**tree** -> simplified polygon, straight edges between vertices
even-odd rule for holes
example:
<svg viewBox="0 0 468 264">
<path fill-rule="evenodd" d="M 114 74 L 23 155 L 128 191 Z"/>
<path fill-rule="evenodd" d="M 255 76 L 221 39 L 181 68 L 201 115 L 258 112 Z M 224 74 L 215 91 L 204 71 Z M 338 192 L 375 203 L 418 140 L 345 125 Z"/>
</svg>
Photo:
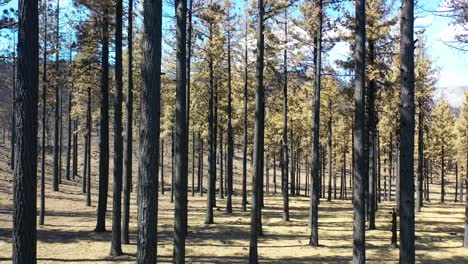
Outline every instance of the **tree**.
<svg viewBox="0 0 468 264">
<path fill-rule="evenodd" d="M 143 81 L 141 101 L 140 120 L 140 149 L 138 189 L 138 226 L 137 249 L 137 263 L 156 263 L 157 259 L 157 232 L 158 188 L 158 179 L 160 116 L 161 60 L 162 16 L 162 0 L 145 0 L 143 3 L 143 58 L 142 71 Z"/>
<path fill-rule="evenodd" d="M 122 254 L 121 241 L 121 222 L 122 188 L 123 149 L 122 124 L 122 102 L 123 98 L 122 63 L 122 19 L 123 7 L 122 0 L 117 0 L 116 7 L 115 41 L 115 50 L 116 55 L 115 62 L 115 72 L 116 88 L 114 102 L 114 158 L 113 181 L 113 206 L 112 229 L 112 237 L 110 255 L 113 256 L 118 256 Z"/>
<path fill-rule="evenodd" d="M 243 98 L 243 150 L 242 173 L 242 196 L 241 211 L 246 211 L 247 205 L 247 163 L 248 141 L 248 117 L 247 113 L 248 105 L 248 20 L 246 16 L 245 23 L 245 36 L 244 67 L 244 75 Z"/>
<path fill-rule="evenodd" d="M 16 123 L 14 124 L 16 132 L 15 141 L 15 155 L 14 159 L 15 163 L 13 193 L 13 230 L 12 235 L 13 239 L 13 243 L 12 263 L 36 263 L 36 219 L 37 207 L 36 203 L 37 183 L 37 115 L 38 93 L 39 62 L 38 17 L 38 5 L 37 1 L 29 0 L 20 0 L 19 5 L 18 61 L 18 88 L 15 94 L 16 107 L 15 108 L 15 117 Z"/>
<path fill-rule="evenodd" d="M 232 85 L 231 62 L 231 35 L 232 30 L 230 9 L 228 9 L 228 26 L 227 24 L 228 30 L 227 34 L 228 64 L 228 118 L 227 141 L 228 146 L 227 153 L 227 199 L 226 212 L 230 214 L 232 211 L 232 204 L 233 182 L 233 166 L 234 148 L 234 144 L 232 122 Z"/>
<path fill-rule="evenodd" d="M 286 46 L 285 46 L 283 58 L 284 68 L 283 93 L 283 121 L 282 144 L 282 181 L 283 203 L 283 221 L 289 221 L 289 211 L 288 174 L 288 161 L 289 163 L 288 154 L 288 138 L 287 134 L 288 130 L 288 95 L 287 91 L 288 85 L 288 81 L 287 56 L 288 52 Z M 288 20 L 287 16 L 289 10 L 285 9 L 285 20 L 284 24 L 285 44 L 288 40 L 288 32 L 287 28 L 288 24 Z"/>
<path fill-rule="evenodd" d="M 255 123 L 254 146 L 254 170 L 252 190 L 252 202 L 251 213 L 250 234 L 249 263 L 258 263 L 257 237 L 261 231 L 261 212 L 260 197 L 262 185 L 264 158 L 264 128 L 265 108 L 263 76 L 264 66 L 264 9 L 263 0 L 258 0 L 257 37 L 257 46 L 256 69 L 256 96 L 255 100 L 256 104 L 255 114 L 256 116 Z"/>
<path fill-rule="evenodd" d="M 318 17 L 318 24 L 317 35 L 315 41 L 317 44 L 315 51 L 315 62 L 316 70 L 315 68 L 314 97 L 313 129 L 312 158 L 312 176 L 310 188 L 311 188 L 310 207 L 310 224 L 311 230 L 310 245 L 315 246 L 319 246 L 318 227 L 318 219 L 319 187 L 319 163 L 320 159 L 319 154 L 320 148 L 319 144 L 320 136 L 320 98 L 321 76 L 321 55 L 322 29 L 323 7 L 322 0 L 319 0 L 318 5 L 319 10 Z"/>
<path fill-rule="evenodd" d="M 102 27 L 102 42 L 101 65 L 100 96 L 101 94 L 100 105 L 100 114 L 99 123 L 100 127 L 99 142 L 99 184 L 98 197 L 97 220 L 95 231 L 98 232 L 106 232 L 105 222 L 107 207 L 109 172 L 109 94 L 109 20 L 109 7 L 105 1 L 102 7 L 103 8 Z"/>
<path fill-rule="evenodd" d="M 59 139 L 59 123 L 60 119 L 59 112 L 60 100 L 61 102 L 60 93 L 60 85 L 59 78 L 60 64 L 59 60 L 60 52 L 60 1 L 57 1 L 56 14 L 56 46 L 55 63 L 57 76 L 55 82 L 55 104 L 54 127 L 54 141 L 53 172 L 53 191 L 59 191 L 60 173 L 61 168 L 59 162 L 60 157 L 59 156 L 60 152 Z"/>
<path fill-rule="evenodd" d="M 48 7 L 48 1 L 45 1 L 42 6 L 43 8 L 44 23 L 43 36 L 43 61 L 42 84 L 42 131 L 41 154 L 41 172 L 40 195 L 40 206 L 39 225 L 44 225 L 45 209 L 45 155 L 46 149 L 45 143 L 46 133 L 46 122 L 47 100 L 47 39 L 47 35 L 48 13 L 47 15 Z"/>
<path fill-rule="evenodd" d="M 186 47 L 187 0 L 176 0 L 176 82 L 176 127 L 175 150 L 175 198 L 174 235 L 174 255 L 173 257 L 174 263 L 185 263 L 185 239 L 187 231 L 187 192 L 188 170 L 188 133 L 187 110 L 187 93 L 186 80 L 187 76 L 186 57 Z"/>
<path fill-rule="evenodd" d="M 429 154 L 428 156 L 432 158 L 440 168 L 441 172 L 441 179 L 440 183 L 441 191 L 441 202 L 444 203 L 446 194 L 445 187 L 446 161 L 447 157 L 450 157 L 454 155 L 455 131 L 454 127 L 455 121 L 455 117 L 453 111 L 446 98 L 442 96 L 435 106 L 432 115 L 432 122 L 429 136 L 430 140 L 428 148 Z"/>
<path fill-rule="evenodd" d="M 400 57 L 401 81 L 401 98 L 400 121 L 399 167 L 400 175 L 400 201 L 399 205 L 400 221 L 400 262 L 405 263 L 415 263 L 415 227 L 414 204 L 414 150 L 415 110 L 414 95 L 415 91 L 414 58 L 414 0 L 402 0 L 400 28 L 401 32 Z"/>
<path fill-rule="evenodd" d="M 354 216 L 353 239 L 353 264 L 365 263 L 366 259 L 365 255 L 365 209 L 364 182 L 367 178 L 364 160 L 365 154 L 365 148 L 364 144 L 366 135 L 364 118 L 365 108 L 365 50 L 366 34 L 365 21 L 366 15 L 365 0 L 358 0 L 356 3 L 356 27 L 355 50 L 354 56 L 355 60 L 355 93 L 354 97 L 355 101 L 354 128 L 354 140 L 353 145 L 355 156 L 353 162 L 354 175 L 353 198 Z"/>
<path fill-rule="evenodd" d="M 132 164 L 133 142 L 133 0 L 129 0 L 128 5 L 128 48 L 127 83 L 126 106 L 126 118 L 127 116 L 125 132 L 124 152 L 123 181 L 123 207 L 122 230 L 122 237 L 121 239 L 123 244 L 129 244 L 129 230 L 130 208 L 130 192 L 132 188 Z"/>
</svg>

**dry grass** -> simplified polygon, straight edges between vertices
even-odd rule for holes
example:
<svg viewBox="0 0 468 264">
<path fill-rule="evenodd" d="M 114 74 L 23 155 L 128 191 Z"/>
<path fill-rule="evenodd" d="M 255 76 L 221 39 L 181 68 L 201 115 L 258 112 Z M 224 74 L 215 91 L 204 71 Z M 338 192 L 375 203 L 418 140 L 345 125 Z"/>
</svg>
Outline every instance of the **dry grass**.
<svg viewBox="0 0 468 264">
<path fill-rule="evenodd" d="M 309 199 L 305 197 L 291 197 L 291 222 L 281 221 L 282 201 L 281 195 L 271 195 L 266 197 L 263 219 L 264 236 L 259 240 L 259 251 L 260 261 L 264 263 L 350 263 L 352 259 L 352 207 L 350 201 L 321 201 L 319 215 L 319 225 L 320 247 L 316 248 L 308 246 L 310 230 L 307 229 Z M 81 191 L 80 178 L 73 181 L 63 181 L 60 192 L 53 192 L 49 178 L 46 186 L 47 192 L 45 225 L 38 227 L 38 263 L 134 263 L 136 251 L 135 237 L 136 233 L 136 217 L 135 192 L 131 205 L 131 244 L 122 246 L 126 255 L 115 258 L 109 256 L 111 231 L 101 234 L 94 233 L 97 190 L 93 188 L 93 207 L 85 207 L 85 198 Z M 240 212 L 240 197 L 238 193 L 234 198 L 234 213 L 230 215 L 225 214 L 225 200 L 217 199 L 218 207 L 215 211 L 215 224 L 209 225 L 204 224 L 206 196 L 200 197 L 197 193 L 194 198 L 189 195 L 189 235 L 187 241 L 187 263 L 247 263 L 249 240 L 250 212 Z M 463 222 L 463 205 L 459 203 L 429 203 L 417 217 L 417 262 L 422 263 L 468 263 L 468 250 L 462 248 Z M 390 227 L 392 203 L 382 203 L 377 216 L 377 230 L 366 232 L 367 258 L 369 263 L 398 263 L 398 250 L 390 248 Z M 11 180 L 11 172 L 6 168 L 7 150 L 1 147 L 0 158 L 0 262 L 11 262 L 12 195 Z M 172 250 L 173 208 L 169 198 L 170 191 L 159 199 L 160 205 L 158 223 L 158 261 L 166 263 L 171 262 Z M 111 207 L 106 222 L 109 229 L 111 225 Z M 108 206 L 113 204 L 110 196 Z M 432 198 L 439 198 L 434 193 Z"/>
</svg>

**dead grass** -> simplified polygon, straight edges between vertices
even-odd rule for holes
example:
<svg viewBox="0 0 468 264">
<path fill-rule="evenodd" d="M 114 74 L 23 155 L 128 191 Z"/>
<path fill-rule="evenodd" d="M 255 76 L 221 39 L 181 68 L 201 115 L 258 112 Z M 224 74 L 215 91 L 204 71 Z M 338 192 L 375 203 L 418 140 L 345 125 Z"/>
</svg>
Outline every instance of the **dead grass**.
<svg viewBox="0 0 468 264">
<path fill-rule="evenodd" d="M 260 261 L 264 263 L 350 263 L 352 259 L 352 206 L 350 200 L 321 201 L 319 215 L 319 225 L 320 247 L 316 248 L 308 246 L 310 232 L 307 228 L 309 197 L 293 197 L 290 202 L 291 222 L 281 221 L 282 198 L 279 194 L 266 196 L 263 212 L 263 224 L 264 236 L 259 239 L 259 251 Z M 86 208 L 79 178 L 74 181 L 63 181 L 60 192 L 53 192 L 50 178 L 47 178 L 46 225 L 38 227 L 38 263 L 134 263 L 136 252 L 136 209 L 134 192 L 131 207 L 131 244 L 122 246 L 125 255 L 115 258 L 109 256 L 111 231 L 101 234 L 93 232 L 96 214 L 97 189 L 93 188 L 93 206 Z M 194 198 L 189 194 L 189 233 L 187 241 L 187 263 L 248 263 L 248 258 L 250 212 L 240 212 L 240 197 L 238 192 L 233 201 L 234 206 L 232 215 L 225 214 L 225 200 L 218 199 L 215 214 L 215 224 L 209 225 L 204 224 L 206 196 L 200 197 L 197 193 Z M 416 218 L 417 254 L 417 263 L 468 263 L 468 250 L 462 248 L 463 234 L 463 204 L 459 203 L 442 204 L 434 202 L 426 205 Z M 11 173 L 7 168 L 7 150 L 1 145 L 0 159 L 0 262 L 11 263 L 12 198 Z M 398 263 L 398 249 L 390 249 L 390 213 L 393 203 L 386 203 L 380 205 L 377 217 L 377 230 L 366 232 L 367 257 L 368 263 Z M 158 234 L 158 259 L 162 264 L 171 262 L 172 250 L 173 210 L 168 191 L 159 201 Z M 109 208 L 106 225 L 110 230 L 111 222 L 111 208 Z M 112 206 L 111 195 L 107 206 Z M 433 194 L 434 201 L 440 197 Z M 432 186 L 433 190 L 438 190 L 438 186 Z M 166 169 L 168 176 L 171 170 Z"/>
</svg>

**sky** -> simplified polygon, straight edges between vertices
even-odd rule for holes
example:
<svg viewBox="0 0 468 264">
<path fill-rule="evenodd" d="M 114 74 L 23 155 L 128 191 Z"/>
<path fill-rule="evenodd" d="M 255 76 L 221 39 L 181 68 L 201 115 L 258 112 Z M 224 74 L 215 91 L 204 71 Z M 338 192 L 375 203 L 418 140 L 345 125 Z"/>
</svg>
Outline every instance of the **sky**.
<svg viewBox="0 0 468 264">
<path fill-rule="evenodd" d="M 453 40 L 454 34 L 461 28 L 450 24 L 450 18 L 439 16 L 433 12 L 442 8 L 444 0 L 420 0 L 415 11 L 415 27 L 418 29 L 425 29 L 426 45 L 428 54 L 434 62 L 435 66 L 439 71 L 438 80 L 436 84 L 436 100 L 443 94 L 452 106 L 459 107 L 463 101 L 463 93 L 468 91 L 468 52 L 464 53 L 460 51 L 447 46 L 444 42 L 448 42 Z M 343 44 L 337 44 L 331 52 L 330 58 L 335 59 L 349 53 L 349 47 Z M 71 0 L 60 0 L 63 7 L 70 6 Z M 13 0 L 7 7 L 17 7 L 17 0 Z M 171 13 L 173 7 L 164 7 L 164 13 Z M 244 0 L 234 0 L 242 7 Z M 4 41 L 0 41 L 0 49 L 5 47 Z M 396 0 L 396 6 L 400 5 L 399 0 Z M 166 18 L 164 24 L 168 22 Z M 168 3 L 164 0 L 163 3 Z"/>
</svg>

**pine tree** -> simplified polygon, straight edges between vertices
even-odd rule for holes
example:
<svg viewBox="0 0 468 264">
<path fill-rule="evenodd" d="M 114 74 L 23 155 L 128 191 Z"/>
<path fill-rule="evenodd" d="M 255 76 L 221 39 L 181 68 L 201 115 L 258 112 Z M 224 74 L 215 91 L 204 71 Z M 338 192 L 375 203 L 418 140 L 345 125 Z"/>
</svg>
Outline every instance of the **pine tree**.
<svg viewBox="0 0 468 264">
<path fill-rule="evenodd" d="M 257 237 L 261 231 L 261 212 L 260 197 L 262 182 L 264 156 L 264 128 L 265 108 L 263 79 L 264 65 L 264 7 L 263 0 L 259 0 L 257 8 L 258 15 L 257 20 L 257 46 L 256 69 L 256 96 L 255 100 L 256 104 L 255 115 L 256 115 L 255 124 L 254 151 L 254 171 L 252 191 L 252 204 L 251 213 L 250 234 L 249 263 L 258 263 Z"/>
<path fill-rule="evenodd" d="M 122 65 L 122 33 L 123 7 L 122 0 L 117 0 L 115 18 L 115 45 L 116 53 L 115 72 L 116 88 L 114 102 L 114 157 L 113 180 L 113 206 L 112 229 L 112 235 L 110 255 L 113 256 L 118 256 L 122 254 L 121 239 L 122 188 L 123 151 L 122 122 L 122 104 L 123 96 Z"/>
<path fill-rule="evenodd" d="M 400 54 L 401 84 L 400 135 L 399 156 L 400 186 L 400 201 L 399 205 L 400 223 L 400 261 L 403 263 L 415 263 L 415 226 L 414 203 L 414 159 L 415 99 L 414 101 L 415 87 L 414 44 L 414 0 L 402 0 L 400 28 L 401 34 Z"/>
<path fill-rule="evenodd" d="M 176 42 L 176 82 L 176 127 L 175 150 L 175 164 L 176 168 L 175 175 L 175 190 L 174 243 L 174 263 L 185 263 L 185 239 L 187 231 L 187 192 L 188 170 L 188 141 L 187 102 L 186 84 L 187 72 L 186 62 L 187 58 L 186 49 L 186 30 L 187 0 L 176 0 L 176 33 L 177 37 Z"/>
<path fill-rule="evenodd" d="M 38 93 L 39 63 L 39 43 L 38 5 L 37 1 L 27 0 L 20 0 L 19 5 L 18 57 L 18 88 L 14 96 L 16 102 L 15 113 L 15 144 L 13 196 L 13 205 L 12 258 L 12 263 L 36 263 L 36 219 L 37 207 L 36 203 L 37 183 L 37 115 Z"/>
<path fill-rule="evenodd" d="M 143 3 L 143 57 L 142 72 L 143 80 L 140 116 L 141 120 L 140 127 L 140 151 L 138 189 L 138 226 L 137 249 L 137 263 L 156 263 L 157 259 L 157 233 L 158 189 L 159 141 L 160 123 L 159 115 L 153 115 L 160 112 L 161 64 L 162 15 L 162 1 L 157 1 L 145 0 Z"/>
<path fill-rule="evenodd" d="M 127 30 L 128 44 L 127 53 L 128 57 L 127 62 L 127 83 L 126 106 L 126 124 L 125 131 L 124 152 L 123 175 L 123 207 L 122 230 L 122 237 L 121 239 L 123 244 L 129 244 L 129 231 L 130 209 L 130 192 L 132 188 L 132 176 L 133 172 L 132 170 L 133 136 L 133 0 L 129 0 L 128 5 L 128 26 Z"/>
<path fill-rule="evenodd" d="M 353 145 L 355 156 L 353 161 L 354 173 L 353 199 L 354 215 L 353 242 L 353 264 L 365 263 L 366 259 L 365 250 L 365 198 L 364 181 L 366 181 L 366 172 L 364 160 L 365 153 L 365 124 L 364 120 L 365 104 L 365 51 L 366 32 L 365 23 L 366 17 L 365 8 L 365 0 L 360 0 L 356 2 L 356 24 L 355 61 L 355 94 L 354 135 L 354 140 Z"/>
</svg>

